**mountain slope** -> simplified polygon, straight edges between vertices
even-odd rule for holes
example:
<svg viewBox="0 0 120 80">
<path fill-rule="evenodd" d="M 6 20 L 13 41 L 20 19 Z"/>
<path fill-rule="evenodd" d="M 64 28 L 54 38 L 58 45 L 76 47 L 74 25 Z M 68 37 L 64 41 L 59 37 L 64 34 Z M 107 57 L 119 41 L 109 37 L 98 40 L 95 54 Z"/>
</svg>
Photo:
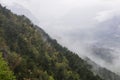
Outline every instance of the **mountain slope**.
<svg viewBox="0 0 120 80">
<path fill-rule="evenodd" d="M 18 16 L 14 14 L 9 10 L 4 7 L 0 6 L 0 50 L 3 54 L 4 59 L 8 62 L 11 69 L 12 70 L 13 70 L 17 79 L 18 80 L 103 80 L 98 76 L 93 74 L 89 69 L 89 65 L 84 61 L 76 54 L 71 52 L 65 48 L 61 47 L 56 41 L 57 40 L 52 40 L 43 30 L 36 26 L 31 23 L 31 21 L 24 16 Z"/>
</svg>

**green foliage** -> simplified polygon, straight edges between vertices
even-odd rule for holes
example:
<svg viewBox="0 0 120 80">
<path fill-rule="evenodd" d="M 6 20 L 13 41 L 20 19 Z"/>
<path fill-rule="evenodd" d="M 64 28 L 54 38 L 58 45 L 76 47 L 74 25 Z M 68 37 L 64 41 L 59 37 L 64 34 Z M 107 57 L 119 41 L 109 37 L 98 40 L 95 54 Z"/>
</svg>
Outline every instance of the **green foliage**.
<svg viewBox="0 0 120 80">
<path fill-rule="evenodd" d="M 0 53 L 0 80 L 16 80 L 14 75 L 13 74 L 12 70 L 11 72 L 10 70 L 7 63 L 2 57 L 2 53 Z"/>
<path fill-rule="evenodd" d="M 49 76 L 49 80 L 54 80 L 53 76 Z"/>
</svg>

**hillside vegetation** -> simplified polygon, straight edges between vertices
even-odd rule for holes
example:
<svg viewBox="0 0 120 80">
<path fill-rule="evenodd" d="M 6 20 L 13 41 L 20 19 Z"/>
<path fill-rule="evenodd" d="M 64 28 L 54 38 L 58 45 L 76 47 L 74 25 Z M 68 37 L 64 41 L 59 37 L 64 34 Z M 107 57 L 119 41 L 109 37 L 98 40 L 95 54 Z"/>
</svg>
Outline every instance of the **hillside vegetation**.
<svg viewBox="0 0 120 80">
<path fill-rule="evenodd" d="M 31 23 L 31 21 L 24 16 L 19 16 L 14 14 L 9 10 L 4 7 L 0 6 L 0 52 L 2 53 L 4 60 L 6 60 L 7 61 L 10 68 L 14 73 L 16 77 L 16 80 L 103 80 L 98 76 L 93 74 L 89 69 L 91 66 L 89 65 L 76 54 L 72 52 L 58 44 L 56 40 L 51 39 L 42 29 Z M 10 79 L 1 79 L 4 80 L 12 80 Z M 0 74 L 0 78 L 4 76 L 1 76 Z M 11 71 L 10 74 L 12 74 Z"/>
</svg>

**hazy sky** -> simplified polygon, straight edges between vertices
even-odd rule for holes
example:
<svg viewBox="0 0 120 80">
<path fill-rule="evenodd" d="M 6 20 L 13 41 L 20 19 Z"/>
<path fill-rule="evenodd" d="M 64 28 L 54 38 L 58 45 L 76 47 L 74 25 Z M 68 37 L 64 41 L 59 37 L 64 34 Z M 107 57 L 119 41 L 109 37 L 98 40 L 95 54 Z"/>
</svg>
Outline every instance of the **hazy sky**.
<svg viewBox="0 0 120 80">
<path fill-rule="evenodd" d="M 90 56 L 90 55 L 87 50 L 86 45 L 89 43 L 94 43 L 95 41 L 92 36 L 93 36 L 93 33 L 96 28 L 93 27 L 99 27 L 95 25 L 97 25 L 111 19 L 115 16 L 120 14 L 120 0 L 0 0 L 0 4 L 1 3 L 6 6 L 8 6 L 9 9 L 14 10 L 19 13 L 24 13 L 24 12 L 17 10 L 19 11 L 15 10 L 18 9 L 17 6 L 19 7 L 20 6 L 26 10 L 27 10 L 32 13 L 29 13 L 34 16 L 34 20 L 36 16 L 36 20 L 33 21 L 38 21 L 35 23 L 41 27 L 54 38 L 58 40 L 58 42 L 65 46 L 67 46 L 70 50 L 74 51 L 80 55 L 81 56 Z M 120 64 L 117 64 L 117 61 L 116 63 L 117 67 L 120 67 Z M 101 65 L 107 64 L 101 62 Z"/>
<path fill-rule="evenodd" d="M 34 16 L 39 20 L 39 24 L 37 24 L 49 33 L 49 34 L 55 38 L 57 37 L 62 38 L 62 35 L 68 35 L 70 33 L 79 32 L 79 30 L 83 29 L 87 29 L 95 26 L 92 25 L 95 25 L 100 22 L 104 21 L 111 18 L 112 17 L 116 14 L 119 14 L 119 8 L 120 0 L 0 0 L 0 2 L 6 5 L 16 5 L 12 8 L 15 8 L 17 5 L 14 4 L 18 4 L 22 6 L 31 11 Z"/>
<path fill-rule="evenodd" d="M 5 4 L 6 5 L 12 5 L 16 3 L 17 3 L 23 6 L 31 11 L 34 16 L 38 18 L 42 26 L 47 25 L 48 25 L 52 24 L 56 26 L 57 24 L 61 24 L 61 23 L 66 26 L 73 27 L 73 26 L 78 28 L 78 25 L 80 29 L 81 28 L 89 27 L 90 26 L 86 26 L 88 24 L 92 24 L 96 21 L 94 20 L 101 21 L 105 20 L 107 19 L 113 15 L 115 11 L 119 11 L 118 10 L 120 2 L 119 0 L 0 0 L 0 2 Z M 72 26 L 71 24 L 72 21 Z M 82 26 L 80 26 L 81 24 Z M 82 25 L 86 25 L 84 26 Z"/>
</svg>

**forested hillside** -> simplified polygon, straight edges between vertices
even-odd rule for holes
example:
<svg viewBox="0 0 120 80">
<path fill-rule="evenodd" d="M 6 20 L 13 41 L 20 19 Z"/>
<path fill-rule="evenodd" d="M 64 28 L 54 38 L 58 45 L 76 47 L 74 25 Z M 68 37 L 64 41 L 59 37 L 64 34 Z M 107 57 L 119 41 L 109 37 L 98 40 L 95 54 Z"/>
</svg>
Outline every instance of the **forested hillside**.
<svg viewBox="0 0 120 80">
<path fill-rule="evenodd" d="M 5 61 L 7 61 L 10 68 L 14 73 L 15 77 L 16 75 L 16 80 L 103 80 L 98 76 L 92 73 L 89 68 L 92 66 L 89 65 L 76 54 L 72 52 L 58 44 L 56 40 L 51 39 L 43 30 L 32 23 L 31 22 L 31 21 L 24 16 L 19 16 L 14 14 L 9 10 L 4 7 L 0 6 L 0 51 Z M 8 73 L 6 73 L 6 75 L 11 73 L 14 79 L 3 79 L 6 80 L 14 80 L 15 78 L 12 72 Z M 0 80 L 3 76 L 4 75 L 0 75 Z"/>
</svg>

